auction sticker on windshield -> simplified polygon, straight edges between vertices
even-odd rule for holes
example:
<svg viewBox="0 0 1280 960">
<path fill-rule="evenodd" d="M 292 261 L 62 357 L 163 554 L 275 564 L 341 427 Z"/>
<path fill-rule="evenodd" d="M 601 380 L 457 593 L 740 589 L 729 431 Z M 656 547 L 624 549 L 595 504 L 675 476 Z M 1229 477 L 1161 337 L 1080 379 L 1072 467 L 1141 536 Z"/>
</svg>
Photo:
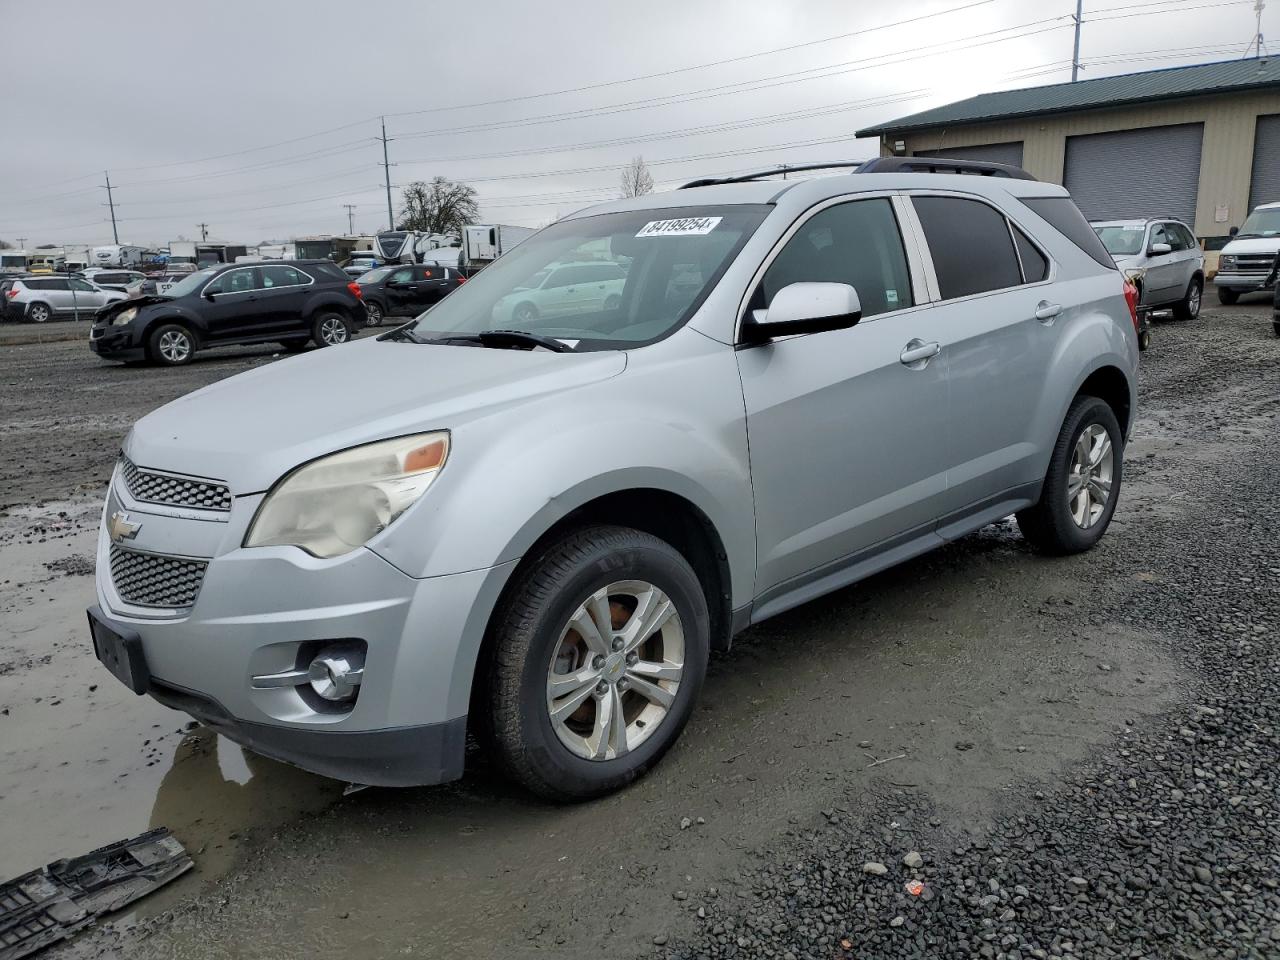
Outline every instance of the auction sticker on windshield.
<svg viewBox="0 0 1280 960">
<path fill-rule="evenodd" d="M 716 216 L 672 219 L 649 222 L 634 236 L 638 237 L 704 235 L 711 232 L 721 221 L 722 217 Z"/>
</svg>

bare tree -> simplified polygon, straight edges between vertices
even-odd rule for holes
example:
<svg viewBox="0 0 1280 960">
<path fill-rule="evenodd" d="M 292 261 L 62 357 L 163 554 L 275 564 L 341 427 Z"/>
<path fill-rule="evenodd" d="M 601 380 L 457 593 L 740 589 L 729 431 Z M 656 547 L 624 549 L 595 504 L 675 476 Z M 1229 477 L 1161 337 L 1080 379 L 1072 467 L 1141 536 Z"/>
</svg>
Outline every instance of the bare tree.
<svg viewBox="0 0 1280 960">
<path fill-rule="evenodd" d="M 636 155 L 624 170 L 621 176 L 622 196 L 626 198 L 644 195 L 653 192 L 654 186 L 654 181 L 642 156 Z"/>
<path fill-rule="evenodd" d="M 403 190 L 403 205 L 398 221 L 398 229 L 422 231 L 428 233 L 455 233 L 460 235 L 464 226 L 477 220 L 479 215 L 479 206 L 474 188 L 467 184 L 454 182 L 438 175 L 429 182 L 416 181 Z"/>
<path fill-rule="evenodd" d="M 0 240 L 0 250 L 11 249 L 13 248 L 13 245 L 7 241 Z"/>
</svg>

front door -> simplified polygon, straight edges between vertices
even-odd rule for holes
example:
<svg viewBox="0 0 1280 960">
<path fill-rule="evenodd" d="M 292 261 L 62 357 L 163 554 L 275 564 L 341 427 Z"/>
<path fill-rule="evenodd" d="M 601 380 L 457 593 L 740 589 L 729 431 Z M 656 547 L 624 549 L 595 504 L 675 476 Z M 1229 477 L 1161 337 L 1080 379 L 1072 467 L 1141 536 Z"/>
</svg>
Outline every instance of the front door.
<svg viewBox="0 0 1280 960">
<path fill-rule="evenodd" d="M 416 277 L 420 275 L 416 267 L 406 266 L 396 270 L 388 276 L 384 284 L 387 316 L 414 316 L 421 311 L 415 307 L 415 298 L 419 295 Z"/>
<path fill-rule="evenodd" d="M 260 296 L 260 283 L 257 267 L 239 267 L 220 274 L 207 284 L 202 294 L 204 302 L 199 311 L 206 324 L 206 337 L 211 342 L 235 340 L 243 336 L 250 336 L 257 332 L 266 307 Z"/>
<path fill-rule="evenodd" d="M 880 197 L 829 204 L 802 221 L 766 271 L 748 309 L 766 309 L 779 289 L 799 281 L 851 283 L 860 297 L 864 319 L 850 329 L 787 338 L 738 350 L 746 409 L 757 524 L 757 599 L 788 590 L 899 545 L 930 538 L 946 487 L 948 398 L 947 356 L 928 353 L 946 334 L 930 307 L 915 307 L 918 298 L 892 199 Z"/>
<path fill-rule="evenodd" d="M 1174 243 L 1172 232 L 1162 223 L 1152 224 L 1149 233 L 1147 243 L 1148 260 L 1144 277 L 1145 293 L 1144 302 L 1151 305 L 1164 304 L 1172 300 L 1180 299 L 1184 291 L 1181 287 L 1181 272 L 1178 255 L 1173 251 Z M 1172 251 L 1161 254 L 1151 254 L 1155 244 L 1168 244 Z"/>
<path fill-rule="evenodd" d="M 73 293 L 77 317 L 92 317 L 106 302 L 106 296 L 100 288 L 80 278 L 68 278 L 68 283 Z"/>
</svg>

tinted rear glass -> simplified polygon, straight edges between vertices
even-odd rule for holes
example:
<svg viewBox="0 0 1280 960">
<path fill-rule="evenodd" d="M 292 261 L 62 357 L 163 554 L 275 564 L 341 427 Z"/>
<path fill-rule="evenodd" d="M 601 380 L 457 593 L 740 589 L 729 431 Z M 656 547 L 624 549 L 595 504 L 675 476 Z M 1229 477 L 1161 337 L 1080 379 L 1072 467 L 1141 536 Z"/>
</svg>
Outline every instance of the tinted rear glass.
<svg viewBox="0 0 1280 960">
<path fill-rule="evenodd" d="M 949 299 L 1018 286 L 1022 278 L 1006 219 L 1000 212 L 982 202 L 958 198 L 925 196 L 912 198 L 927 239 L 942 298 Z"/>
<path fill-rule="evenodd" d="M 1029 283 L 1034 283 L 1045 279 L 1048 274 L 1048 261 L 1039 250 L 1016 225 L 1013 229 L 1017 248 L 1023 270 L 1024 282 Z"/>
<path fill-rule="evenodd" d="M 335 264 L 330 262 L 308 264 L 303 269 L 319 280 L 336 280 L 345 283 L 350 282 L 350 277 L 339 267 Z"/>
<path fill-rule="evenodd" d="M 1115 269 L 1115 263 L 1100 239 L 1074 202 L 1068 197 L 1051 197 L 1047 198 L 1021 198 L 1022 203 L 1049 223 L 1080 249 L 1100 264 L 1111 269 Z"/>
</svg>

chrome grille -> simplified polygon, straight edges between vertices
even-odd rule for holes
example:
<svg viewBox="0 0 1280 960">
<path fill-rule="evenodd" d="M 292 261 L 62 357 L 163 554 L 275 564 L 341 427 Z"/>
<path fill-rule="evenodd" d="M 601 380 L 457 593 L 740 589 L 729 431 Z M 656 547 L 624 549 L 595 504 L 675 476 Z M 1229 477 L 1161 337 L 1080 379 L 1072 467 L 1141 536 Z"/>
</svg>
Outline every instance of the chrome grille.
<svg viewBox="0 0 1280 960">
<path fill-rule="evenodd" d="M 120 460 L 123 481 L 130 494 L 137 500 L 159 504 L 227 512 L 231 507 L 231 494 L 228 486 L 217 482 L 154 472 L 139 468 L 126 457 L 121 456 Z"/>
<path fill-rule="evenodd" d="M 1236 269 L 1244 271 L 1269 271 L 1275 262 L 1275 257 L 1271 254 L 1263 255 L 1236 255 L 1235 260 Z"/>
<path fill-rule="evenodd" d="M 110 564 L 112 580 L 117 593 L 127 603 L 139 606 L 169 608 L 185 608 L 193 605 L 198 594 L 207 565 L 205 561 L 131 551 L 114 545 L 110 549 Z"/>
</svg>

